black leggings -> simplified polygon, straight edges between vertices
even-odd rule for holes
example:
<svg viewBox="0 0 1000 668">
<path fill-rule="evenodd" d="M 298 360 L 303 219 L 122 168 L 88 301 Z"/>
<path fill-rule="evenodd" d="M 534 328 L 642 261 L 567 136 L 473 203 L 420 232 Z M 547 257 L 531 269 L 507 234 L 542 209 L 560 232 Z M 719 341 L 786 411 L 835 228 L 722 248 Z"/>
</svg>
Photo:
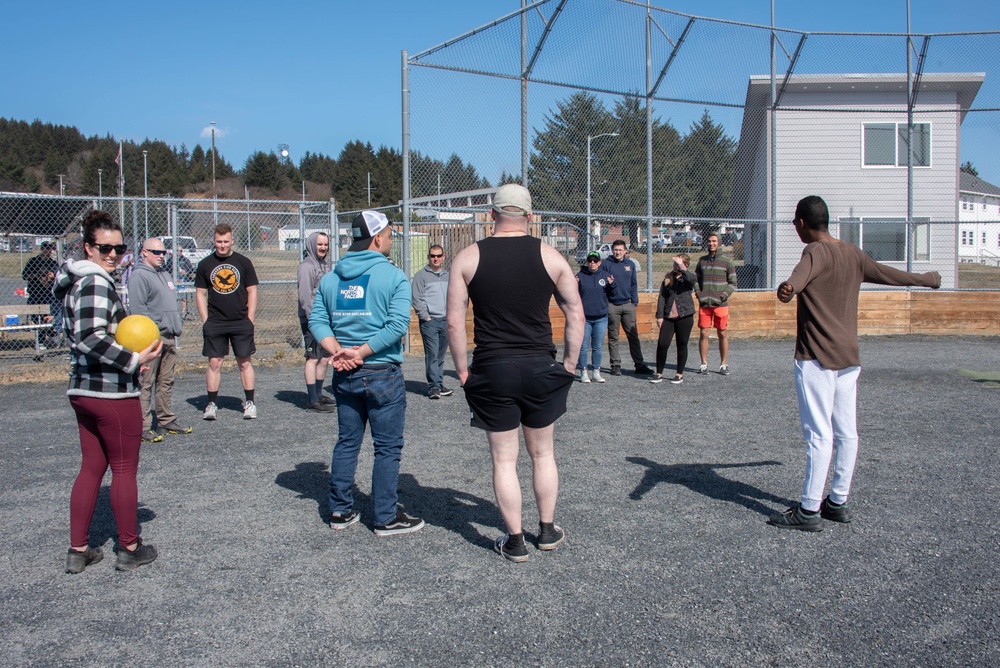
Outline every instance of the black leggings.
<svg viewBox="0 0 1000 668">
<path fill-rule="evenodd" d="M 676 336 L 677 348 L 677 374 L 683 374 L 686 365 L 688 353 L 687 348 L 694 321 L 694 314 L 676 319 L 664 319 L 660 328 L 656 351 L 656 373 L 662 374 L 671 340 Z"/>
</svg>

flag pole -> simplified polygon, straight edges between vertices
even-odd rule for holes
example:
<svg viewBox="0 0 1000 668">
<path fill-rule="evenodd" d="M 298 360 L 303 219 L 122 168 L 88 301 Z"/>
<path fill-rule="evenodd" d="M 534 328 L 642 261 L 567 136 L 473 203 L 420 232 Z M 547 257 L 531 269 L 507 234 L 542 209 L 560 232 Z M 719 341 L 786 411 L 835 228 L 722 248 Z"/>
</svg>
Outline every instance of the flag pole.
<svg viewBox="0 0 1000 668">
<path fill-rule="evenodd" d="M 120 139 L 119 146 L 119 151 L 115 161 L 118 165 L 119 169 L 118 188 L 119 222 L 124 230 L 124 187 L 123 164 L 123 143 Z"/>
</svg>

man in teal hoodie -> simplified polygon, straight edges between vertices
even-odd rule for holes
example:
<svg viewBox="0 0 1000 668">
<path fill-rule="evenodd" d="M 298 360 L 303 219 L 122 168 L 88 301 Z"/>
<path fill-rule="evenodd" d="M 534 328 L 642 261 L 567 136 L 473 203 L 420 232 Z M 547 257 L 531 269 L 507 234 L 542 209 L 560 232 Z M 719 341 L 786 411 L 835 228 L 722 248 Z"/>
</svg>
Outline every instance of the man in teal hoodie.
<svg viewBox="0 0 1000 668">
<path fill-rule="evenodd" d="M 354 510 L 353 487 L 358 456 L 366 425 L 370 423 L 374 449 L 372 496 L 374 511 L 374 532 L 381 536 L 409 533 L 423 529 L 424 520 L 406 515 L 397 505 L 397 489 L 405 420 L 406 392 L 401 366 L 403 360 L 401 340 L 410 325 L 411 287 L 403 272 L 388 261 L 392 240 L 390 223 L 382 212 L 364 211 L 355 217 L 352 226 L 352 245 L 331 271 L 320 281 L 308 322 L 313 336 L 332 357 L 339 435 L 332 454 L 330 493 L 331 528 L 341 530 L 359 521 L 358 511 Z"/>
</svg>

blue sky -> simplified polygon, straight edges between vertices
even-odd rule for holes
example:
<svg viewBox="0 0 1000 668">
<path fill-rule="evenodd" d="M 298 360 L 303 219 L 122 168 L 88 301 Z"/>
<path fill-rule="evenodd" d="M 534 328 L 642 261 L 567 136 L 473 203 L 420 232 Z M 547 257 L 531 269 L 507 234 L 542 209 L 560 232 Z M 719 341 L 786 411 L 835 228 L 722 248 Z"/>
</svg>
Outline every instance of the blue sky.
<svg viewBox="0 0 1000 668">
<path fill-rule="evenodd" d="M 519 8 L 520 0 L 303 0 L 280 3 L 255 0 L 169 3 L 115 2 L 80 3 L 57 0 L 43 6 L 8 2 L 4 12 L 4 67 L 0 69 L 0 116 L 77 126 L 84 134 L 108 134 L 137 141 L 149 136 L 176 145 L 208 145 L 208 122 L 217 121 L 219 151 L 238 169 L 253 150 L 274 151 L 279 144 L 289 144 L 292 159 L 297 161 L 305 150 L 336 156 L 347 141 L 359 139 L 378 145 L 401 146 L 400 95 L 401 49 L 415 54 Z M 840 0 L 836 2 L 776 0 L 777 26 L 814 31 L 905 32 L 906 0 Z M 1000 12 L 994 0 L 911 0 L 911 16 L 913 32 L 939 32 L 1000 29 Z M 769 0 L 661 0 L 653 4 L 678 11 L 767 25 L 771 19 Z M 1000 173 L 982 175 L 1000 182 Z"/>
</svg>

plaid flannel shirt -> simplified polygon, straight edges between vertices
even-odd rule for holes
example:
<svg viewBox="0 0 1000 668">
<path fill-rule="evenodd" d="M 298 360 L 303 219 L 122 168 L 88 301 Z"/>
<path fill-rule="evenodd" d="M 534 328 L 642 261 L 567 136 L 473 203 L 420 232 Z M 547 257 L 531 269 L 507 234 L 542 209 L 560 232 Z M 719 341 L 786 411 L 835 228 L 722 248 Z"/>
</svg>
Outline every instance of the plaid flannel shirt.
<svg viewBox="0 0 1000 668">
<path fill-rule="evenodd" d="M 113 279 L 101 268 L 92 262 L 68 260 L 57 275 L 54 293 L 62 298 L 64 309 L 64 330 L 71 343 L 71 368 L 68 395 L 92 396 L 115 399 L 139 396 L 139 371 L 138 354 L 127 350 L 116 342 L 113 335 L 117 325 L 127 314 L 116 291 Z"/>
</svg>

